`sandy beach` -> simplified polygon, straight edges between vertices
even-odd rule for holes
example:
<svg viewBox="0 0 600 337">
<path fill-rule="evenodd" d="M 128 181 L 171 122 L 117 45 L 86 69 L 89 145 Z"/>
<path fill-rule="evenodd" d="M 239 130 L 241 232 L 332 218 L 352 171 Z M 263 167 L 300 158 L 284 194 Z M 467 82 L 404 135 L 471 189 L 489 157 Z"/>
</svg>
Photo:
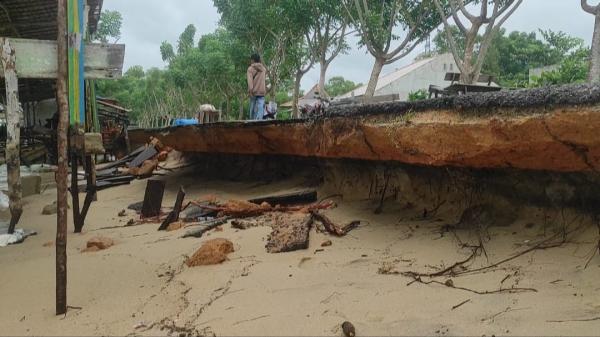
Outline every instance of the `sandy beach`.
<svg viewBox="0 0 600 337">
<path fill-rule="evenodd" d="M 400 274 L 407 271 L 436 272 L 470 256 L 472 250 L 458 246 L 456 235 L 440 235 L 440 227 L 455 220 L 438 213 L 435 219 L 421 220 L 417 212 L 397 204 L 387 206 L 383 214 L 375 215 L 373 202 L 336 199 L 338 207 L 325 213 L 337 221 L 362 220 L 362 225 L 341 239 L 311 230 L 309 249 L 288 253 L 268 254 L 264 244 L 271 229 L 263 226 L 240 231 L 227 224 L 201 238 L 180 238 L 184 230 L 158 233 L 158 223 L 119 228 L 138 215 L 128 209 L 124 218 L 117 215 L 131 203 L 142 201 L 146 181 L 135 181 L 130 185 L 101 191 L 91 209 L 83 234 L 68 234 L 68 303 L 70 308 L 66 316 L 54 316 L 55 269 L 53 241 L 56 233 L 56 216 L 41 214 L 41 208 L 55 200 L 56 190 L 48 189 L 39 195 L 26 198 L 20 227 L 36 230 L 39 234 L 18 245 L 0 248 L 0 335 L 312 335 L 342 335 L 340 324 L 347 320 L 354 324 L 359 335 L 597 335 L 600 327 L 600 258 L 596 255 L 585 268 L 598 240 L 598 229 L 591 221 L 565 211 L 561 217 L 543 220 L 543 215 L 531 211 L 531 217 L 519 219 L 510 227 L 490 228 L 484 254 L 467 264 L 471 268 L 485 266 L 508 257 L 555 233 L 558 227 L 543 223 L 588 223 L 565 243 L 553 248 L 533 251 L 485 272 L 452 277 L 453 288 L 437 283 L 425 284 Z M 179 185 L 183 185 L 191 198 L 213 194 L 222 199 L 243 199 L 304 188 L 303 181 L 290 180 L 268 184 L 215 181 L 206 181 L 189 171 L 162 178 L 168 182 L 163 206 L 173 205 Z M 183 262 L 208 239 L 225 238 L 233 241 L 235 252 L 221 265 L 189 268 Z M 115 239 L 115 246 L 103 251 L 83 253 L 87 240 L 98 235 Z M 468 231 L 455 231 L 464 243 L 477 241 Z M 486 293 L 510 288 L 530 289 L 526 291 Z M 332 240 L 332 246 L 320 247 L 324 240 Z M 443 284 L 450 278 L 435 278 Z"/>
</svg>

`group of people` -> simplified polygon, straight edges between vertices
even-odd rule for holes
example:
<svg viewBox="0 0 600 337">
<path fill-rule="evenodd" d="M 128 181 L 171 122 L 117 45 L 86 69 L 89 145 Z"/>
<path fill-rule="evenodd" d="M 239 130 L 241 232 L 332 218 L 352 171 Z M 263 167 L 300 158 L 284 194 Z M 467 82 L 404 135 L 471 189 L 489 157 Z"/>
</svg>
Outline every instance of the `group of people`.
<svg viewBox="0 0 600 337">
<path fill-rule="evenodd" d="M 267 91 L 266 86 L 266 74 L 267 70 L 261 61 L 260 55 L 254 53 L 250 58 L 250 66 L 248 67 L 247 74 L 248 94 L 250 98 L 250 112 L 249 116 L 252 120 L 275 119 L 277 112 L 277 104 L 274 102 L 270 102 L 265 106 L 265 95 Z"/>
</svg>

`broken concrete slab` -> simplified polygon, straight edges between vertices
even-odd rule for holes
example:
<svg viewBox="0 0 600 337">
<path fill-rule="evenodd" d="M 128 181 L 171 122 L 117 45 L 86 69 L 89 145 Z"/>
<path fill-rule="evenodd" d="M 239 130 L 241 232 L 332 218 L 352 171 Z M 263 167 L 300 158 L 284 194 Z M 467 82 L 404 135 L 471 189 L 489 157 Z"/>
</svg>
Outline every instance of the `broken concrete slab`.
<svg viewBox="0 0 600 337">
<path fill-rule="evenodd" d="M 590 172 L 600 169 L 600 137 L 596 136 L 600 123 L 600 86 L 579 85 L 573 86 L 452 97 L 413 103 L 402 102 L 396 103 L 335 107 L 325 116 L 310 120 L 219 123 L 207 125 L 176 127 L 158 130 L 140 130 L 130 133 L 131 138 L 146 139 L 150 136 L 157 136 L 164 144 L 183 152 L 261 155 L 281 155 L 341 159 L 360 159 L 442 167 L 447 166 L 470 168 L 510 168 L 564 172 Z"/>
<path fill-rule="evenodd" d="M 270 253 L 278 253 L 289 252 L 308 248 L 309 242 L 309 234 L 312 222 L 312 214 L 296 213 L 292 213 L 290 214 L 283 214 L 273 225 L 273 231 L 269 234 L 266 246 L 267 251 Z"/>
</svg>

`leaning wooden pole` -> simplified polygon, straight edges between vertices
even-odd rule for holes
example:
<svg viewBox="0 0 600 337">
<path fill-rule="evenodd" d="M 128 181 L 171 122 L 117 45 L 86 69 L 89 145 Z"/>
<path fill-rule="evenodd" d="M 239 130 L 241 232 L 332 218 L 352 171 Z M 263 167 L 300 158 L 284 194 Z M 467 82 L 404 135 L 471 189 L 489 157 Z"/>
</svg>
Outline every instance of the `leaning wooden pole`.
<svg viewBox="0 0 600 337">
<path fill-rule="evenodd" d="M 18 80 L 16 70 L 16 62 L 15 51 L 12 47 L 8 38 L 0 38 L 1 58 L 1 62 L 4 72 L 6 91 L 6 124 L 7 134 L 5 155 L 7 167 L 7 176 L 9 204 L 11 218 L 8 230 L 8 234 L 12 234 L 22 214 L 22 196 L 20 172 L 20 123 L 21 109 L 19 104 L 18 91 Z"/>
<path fill-rule="evenodd" d="M 56 247 L 56 315 L 66 314 L 67 309 L 67 256 L 66 252 L 67 238 L 67 190 L 68 162 L 67 142 L 69 118 L 68 93 L 67 84 L 68 78 L 67 47 L 67 35 L 66 0 L 58 0 L 58 6 L 57 18 L 58 28 L 58 34 L 57 38 L 58 54 L 57 98 L 59 115 L 57 134 L 58 152 L 57 150 L 58 166 L 56 175 L 57 191 L 57 224 Z"/>
</svg>

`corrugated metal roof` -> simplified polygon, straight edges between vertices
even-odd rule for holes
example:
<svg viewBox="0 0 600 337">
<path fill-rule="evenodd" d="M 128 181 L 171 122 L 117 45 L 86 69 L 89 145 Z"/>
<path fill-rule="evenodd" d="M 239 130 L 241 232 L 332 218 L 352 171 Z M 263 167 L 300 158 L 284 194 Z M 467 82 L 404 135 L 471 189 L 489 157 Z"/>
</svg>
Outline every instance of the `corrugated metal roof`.
<svg viewBox="0 0 600 337">
<path fill-rule="evenodd" d="M 0 0 L 0 36 L 7 37 L 14 37 L 31 39 L 50 40 L 56 40 L 57 30 L 56 18 L 57 12 L 57 0 Z M 89 17 L 89 29 L 93 32 L 96 30 L 103 2 L 103 0 L 88 0 L 88 4 L 90 8 Z"/>
<path fill-rule="evenodd" d="M 0 37 L 6 37 L 45 40 L 56 40 L 57 34 L 57 24 L 56 20 L 57 12 L 57 0 L 0 0 Z M 19 79 L 19 94 L 21 102 L 36 101 L 55 97 L 55 80 Z M 88 29 L 92 32 L 96 31 L 103 3 L 103 0 L 87 0 L 90 7 L 88 25 Z M 5 96 L 4 79 L 0 79 L 0 100 Z"/>
</svg>

